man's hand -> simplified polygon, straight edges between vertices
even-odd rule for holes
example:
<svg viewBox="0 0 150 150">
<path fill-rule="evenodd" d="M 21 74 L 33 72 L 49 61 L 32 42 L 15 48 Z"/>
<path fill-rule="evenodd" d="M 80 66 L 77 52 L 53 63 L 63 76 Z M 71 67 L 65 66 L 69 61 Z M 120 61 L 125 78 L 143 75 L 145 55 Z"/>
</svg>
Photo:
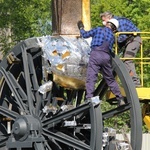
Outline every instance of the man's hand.
<svg viewBox="0 0 150 150">
<path fill-rule="evenodd" d="M 83 22 L 81 20 L 77 22 L 77 27 L 78 25 L 79 30 L 84 28 Z"/>
</svg>

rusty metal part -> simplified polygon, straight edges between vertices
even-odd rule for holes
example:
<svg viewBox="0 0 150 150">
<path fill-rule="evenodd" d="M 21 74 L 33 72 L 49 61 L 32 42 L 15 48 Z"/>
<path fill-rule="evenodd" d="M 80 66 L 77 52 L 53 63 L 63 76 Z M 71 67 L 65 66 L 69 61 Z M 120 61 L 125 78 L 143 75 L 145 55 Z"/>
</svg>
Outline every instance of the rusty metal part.
<svg viewBox="0 0 150 150">
<path fill-rule="evenodd" d="M 21 61 L 15 56 L 16 55 L 12 52 L 8 54 L 7 59 L 9 63 L 10 64 L 15 63 L 19 63 Z"/>
<path fill-rule="evenodd" d="M 53 0 L 52 3 L 52 25 L 53 35 L 79 35 L 79 31 L 77 27 L 77 22 L 82 19 L 85 27 L 85 29 L 90 29 L 90 1 L 88 0 Z"/>
<path fill-rule="evenodd" d="M 5 117 L 1 116 L 0 115 L 0 119 L 1 123 L 3 121 L 12 121 L 12 119 L 10 118 Z"/>
<path fill-rule="evenodd" d="M 90 30 L 91 28 L 91 22 L 90 9 L 90 0 L 82 0 L 82 22 L 83 20 L 85 30 Z"/>
<path fill-rule="evenodd" d="M 150 104 L 146 103 L 144 105 L 143 103 L 142 110 L 142 114 L 143 120 L 146 125 L 146 126 L 148 129 L 149 131 L 150 129 Z"/>
<path fill-rule="evenodd" d="M 54 74 L 54 76 L 53 77 L 55 78 L 53 78 L 54 82 L 62 86 L 63 87 L 70 89 L 85 89 L 85 82 L 84 81 L 69 77 L 65 76 L 61 76 L 61 75 Z"/>
</svg>

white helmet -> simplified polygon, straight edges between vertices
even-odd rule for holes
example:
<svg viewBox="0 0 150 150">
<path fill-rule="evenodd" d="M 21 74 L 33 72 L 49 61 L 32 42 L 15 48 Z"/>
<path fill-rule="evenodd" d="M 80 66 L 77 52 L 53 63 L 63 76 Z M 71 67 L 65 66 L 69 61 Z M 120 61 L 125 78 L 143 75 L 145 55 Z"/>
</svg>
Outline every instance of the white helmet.
<svg viewBox="0 0 150 150">
<path fill-rule="evenodd" d="M 114 19 L 110 19 L 108 22 L 108 23 L 112 23 L 116 28 L 116 30 L 119 26 L 119 21 L 118 20 L 113 18 Z"/>
</svg>

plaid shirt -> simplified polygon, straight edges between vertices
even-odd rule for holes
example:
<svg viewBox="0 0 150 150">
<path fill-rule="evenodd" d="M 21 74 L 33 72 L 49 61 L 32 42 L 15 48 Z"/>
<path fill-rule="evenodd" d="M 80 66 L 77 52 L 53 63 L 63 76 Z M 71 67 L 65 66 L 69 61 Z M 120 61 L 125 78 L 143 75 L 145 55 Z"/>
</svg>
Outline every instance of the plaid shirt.
<svg viewBox="0 0 150 150">
<path fill-rule="evenodd" d="M 107 27 L 96 27 L 98 28 L 94 28 L 89 31 L 86 31 L 83 29 L 80 30 L 80 33 L 83 38 L 87 38 L 92 37 L 91 45 L 91 49 L 92 48 L 96 46 L 102 46 L 103 42 L 108 41 L 109 43 L 109 50 L 111 51 L 113 47 L 114 41 L 114 37 L 113 33 L 111 29 Z"/>
<path fill-rule="evenodd" d="M 121 32 L 139 32 L 140 30 L 134 25 L 132 21 L 128 19 L 123 17 L 119 17 L 115 16 L 114 18 L 118 20 L 119 22 L 119 26 L 118 31 Z M 128 36 L 126 36 L 130 34 L 124 35 L 125 34 L 121 34 L 118 38 L 118 42 L 120 43 L 126 40 Z"/>
</svg>

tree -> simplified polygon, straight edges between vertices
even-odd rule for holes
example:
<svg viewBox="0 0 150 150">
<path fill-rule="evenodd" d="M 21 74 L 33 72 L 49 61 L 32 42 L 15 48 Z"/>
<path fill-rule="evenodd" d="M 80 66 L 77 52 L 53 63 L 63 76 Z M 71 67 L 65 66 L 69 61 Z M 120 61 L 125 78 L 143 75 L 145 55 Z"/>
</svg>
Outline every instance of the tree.
<svg viewBox="0 0 150 150">
<path fill-rule="evenodd" d="M 0 25 L 1 31 L 5 31 L 6 35 L 1 37 L 1 41 L 3 42 L 2 51 L 3 49 L 5 53 L 8 50 L 18 42 L 27 38 L 45 35 L 47 34 L 51 34 L 51 11 L 50 4 L 51 0 L 29 0 L 31 1 L 25 0 L 0 0 L 0 7 L 1 11 L 0 16 Z M 6 32 L 9 28 L 9 34 Z M 8 43 L 8 39 L 10 39 L 9 41 Z"/>
<path fill-rule="evenodd" d="M 91 14 L 92 26 L 94 27 L 98 25 L 102 25 L 100 24 L 101 20 L 99 18 L 99 14 L 105 11 L 111 11 L 114 15 L 118 16 L 122 16 L 126 17 L 130 19 L 139 27 L 141 31 L 149 31 L 150 25 L 150 20 L 149 18 L 150 14 L 150 10 L 149 5 L 150 7 L 150 1 L 148 0 L 134 0 L 130 1 L 126 0 L 113 0 L 113 3 L 112 0 L 91 0 Z"/>
</svg>

